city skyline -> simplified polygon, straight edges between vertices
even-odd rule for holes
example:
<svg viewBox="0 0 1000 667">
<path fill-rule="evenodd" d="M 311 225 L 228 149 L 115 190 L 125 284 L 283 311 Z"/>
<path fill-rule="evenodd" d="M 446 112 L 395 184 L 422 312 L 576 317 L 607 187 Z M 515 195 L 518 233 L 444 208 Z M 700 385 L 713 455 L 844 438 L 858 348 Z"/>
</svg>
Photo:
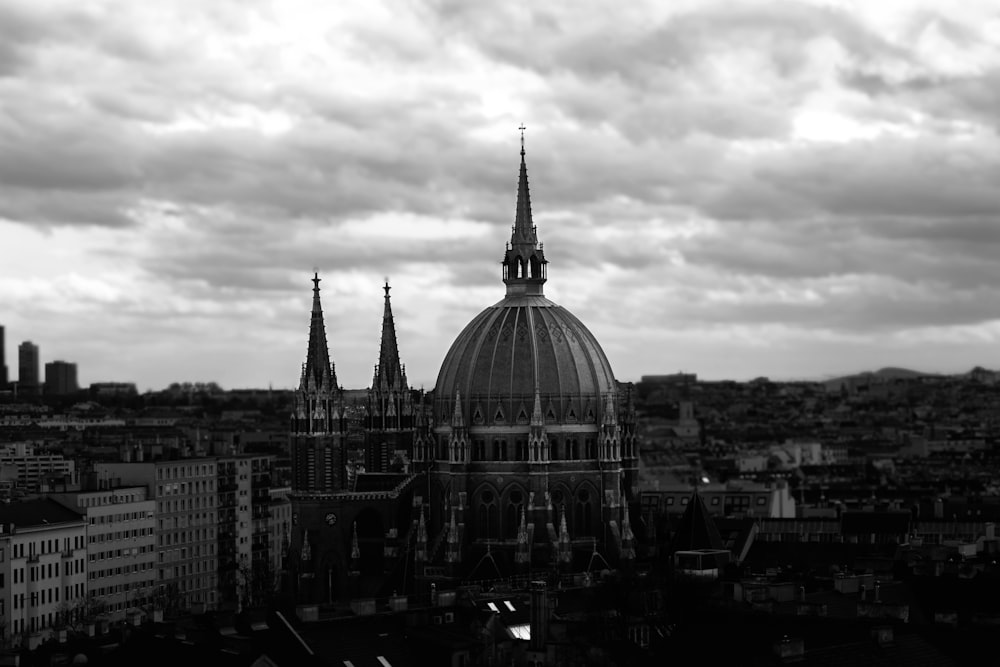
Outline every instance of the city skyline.
<svg viewBox="0 0 1000 667">
<path fill-rule="evenodd" d="M 10 353 L 20 341 L 34 341 L 44 359 L 65 358 L 79 364 L 81 383 L 124 380 L 155 390 L 176 381 L 215 381 L 226 387 L 295 386 L 305 356 L 313 271 L 319 271 L 330 353 L 343 387 L 367 387 L 378 358 L 383 279 L 389 277 L 401 357 L 412 385 L 431 389 L 450 342 L 483 306 L 503 298 L 500 261 L 514 219 L 520 124 L 524 122 L 534 218 L 550 264 L 546 295 L 578 315 L 601 341 L 619 380 L 684 370 L 706 379 L 817 379 L 891 366 L 952 373 L 998 365 L 1000 273 L 993 258 L 1000 163 L 995 111 L 1000 65 L 1000 14 L 985 1 L 939 11 L 934 3 L 686 3 L 530 10 L 427 3 L 366 6 L 363 12 L 317 4 L 215 3 L 211 10 L 161 2 L 154 7 L 96 3 L 0 3 L 0 148 L 0 316 Z"/>
</svg>

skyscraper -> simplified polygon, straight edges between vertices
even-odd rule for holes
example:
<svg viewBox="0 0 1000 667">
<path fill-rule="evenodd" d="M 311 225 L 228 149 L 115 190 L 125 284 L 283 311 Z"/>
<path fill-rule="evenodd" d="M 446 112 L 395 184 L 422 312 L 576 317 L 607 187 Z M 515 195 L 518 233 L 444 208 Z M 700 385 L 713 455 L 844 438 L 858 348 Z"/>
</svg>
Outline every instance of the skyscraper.
<svg viewBox="0 0 1000 667">
<path fill-rule="evenodd" d="M 39 372 L 39 347 L 29 341 L 23 341 L 19 347 L 19 363 L 18 392 L 28 394 L 38 394 L 40 389 Z"/>
<path fill-rule="evenodd" d="M 5 355 L 5 332 L 4 327 L 0 324 L 0 390 L 5 389 L 8 383 L 8 374 Z"/>
<path fill-rule="evenodd" d="M 78 391 L 77 377 L 77 367 L 75 363 L 70 363 L 58 360 L 45 364 L 45 380 L 44 391 L 46 395 L 64 395 L 74 393 Z"/>
</svg>

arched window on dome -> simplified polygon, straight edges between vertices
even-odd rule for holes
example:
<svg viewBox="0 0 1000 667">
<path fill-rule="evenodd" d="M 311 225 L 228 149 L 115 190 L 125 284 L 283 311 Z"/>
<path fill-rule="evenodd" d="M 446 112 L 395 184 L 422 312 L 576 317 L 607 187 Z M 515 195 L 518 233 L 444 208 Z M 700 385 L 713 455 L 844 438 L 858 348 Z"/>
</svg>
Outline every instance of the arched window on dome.
<svg viewBox="0 0 1000 667">
<path fill-rule="evenodd" d="M 520 461 L 525 461 L 529 460 L 528 443 L 527 439 L 517 439 L 515 442 L 515 460 Z"/>
<path fill-rule="evenodd" d="M 493 442 L 493 461 L 506 461 L 508 457 L 507 454 L 507 441 L 504 439 L 495 439 Z"/>
<path fill-rule="evenodd" d="M 505 510 L 504 531 L 505 537 L 509 539 L 516 538 L 519 529 L 521 513 L 524 507 L 524 493 L 519 489 L 516 488 L 507 494 L 507 501 Z"/>
</svg>

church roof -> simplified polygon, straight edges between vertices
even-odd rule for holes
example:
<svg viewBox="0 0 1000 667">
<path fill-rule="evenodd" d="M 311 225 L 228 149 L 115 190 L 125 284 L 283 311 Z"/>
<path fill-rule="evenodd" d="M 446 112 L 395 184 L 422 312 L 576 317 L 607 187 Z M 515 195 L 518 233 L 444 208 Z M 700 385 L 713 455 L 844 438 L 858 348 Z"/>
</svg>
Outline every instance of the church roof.
<svg viewBox="0 0 1000 667">
<path fill-rule="evenodd" d="M 685 510 L 675 528 L 670 544 L 671 552 L 704 549 L 724 550 L 725 546 L 718 530 L 704 503 L 699 494 L 694 492 Z"/>
</svg>

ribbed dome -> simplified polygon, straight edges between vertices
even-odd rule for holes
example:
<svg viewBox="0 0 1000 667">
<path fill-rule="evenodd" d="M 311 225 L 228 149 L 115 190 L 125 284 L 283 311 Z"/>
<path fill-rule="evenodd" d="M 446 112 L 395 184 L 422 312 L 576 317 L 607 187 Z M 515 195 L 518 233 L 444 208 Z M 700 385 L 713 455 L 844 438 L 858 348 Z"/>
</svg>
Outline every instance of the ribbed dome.
<svg viewBox="0 0 1000 667">
<path fill-rule="evenodd" d="M 530 416 L 536 390 L 547 408 L 551 405 L 557 421 L 592 421 L 600 418 L 606 396 L 615 392 L 614 376 L 607 358 L 595 337 L 573 314 L 542 296 L 508 296 L 473 319 L 457 338 L 445 358 L 437 379 L 436 392 L 440 408 L 445 410 L 454 405 L 456 391 L 460 393 L 465 418 L 476 422 L 474 411 L 481 410 L 483 421 L 515 423 L 523 420 L 522 407 Z M 505 416 L 502 420 L 495 419 L 498 406 Z"/>
</svg>

